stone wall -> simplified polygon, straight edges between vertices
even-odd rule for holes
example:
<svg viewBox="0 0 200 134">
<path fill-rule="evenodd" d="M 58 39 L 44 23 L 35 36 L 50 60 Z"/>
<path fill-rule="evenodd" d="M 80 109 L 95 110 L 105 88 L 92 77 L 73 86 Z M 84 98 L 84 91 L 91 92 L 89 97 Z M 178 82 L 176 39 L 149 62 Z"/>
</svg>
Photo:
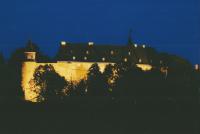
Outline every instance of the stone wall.
<svg viewBox="0 0 200 134">
<path fill-rule="evenodd" d="M 25 100 L 32 101 L 36 101 L 37 94 L 33 91 L 34 87 L 32 86 L 34 85 L 31 80 L 33 79 L 33 76 L 35 69 L 41 65 L 50 64 L 53 66 L 57 73 L 64 77 L 66 80 L 71 81 L 78 81 L 86 78 L 88 70 L 94 62 L 72 62 L 62 61 L 54 63 L 40 63 L 34 62 L 28 61 L 30 62 L 24 62 L 22 66 L 22 87 L 24 91 L 25 95 Z M 100 63 L 96 63 L 99 65 L 101 73 L 102 72 L 103 72 L 107 64 L 112 64 L 114 63 L 100 62 Z"/>
</svg>

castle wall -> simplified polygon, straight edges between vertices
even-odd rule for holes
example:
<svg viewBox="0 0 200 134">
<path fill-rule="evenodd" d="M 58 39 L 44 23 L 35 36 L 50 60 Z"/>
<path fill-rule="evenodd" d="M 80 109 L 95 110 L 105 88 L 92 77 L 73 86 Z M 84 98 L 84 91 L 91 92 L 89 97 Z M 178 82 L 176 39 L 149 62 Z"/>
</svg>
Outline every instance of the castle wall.
<svg viewBox="0 0 200 134">
<path fill-rule="evenodd" d="M 25 100 L 31 101 L 34 102 L 36 101 L 37 93 L 33 90 L 35 90 L 33 79 L 33 76 L 35 69 L 41 65 L 51 64 L 59 75 L 65 78 L 66 80 L 71 81 L 77 82 L 82 79 L 86 79 L 87 74 L 88 70 L 94 62 L 77 62 L 75 61 L 71 62 L 65 61 L 61 61 L 54 63 L 39 63 L 32 61 L 27 61 L 23 63 L 22 68 L 22 87 L 24 91 L 25 95 Z M 144 71 L 147 71 L 152 69 L 152 66 L 147 64 L 138 64 L 136 65 Z M 103 72 L 107 64 L 113 64 L 115 63 L 103 62 L 97 62 L 101 72 Z"/>
<path fill-rule="evenodd" d="M 77 62 L 73 61 L 73 62 L 62 61 L 55 63 L 44 63 L 30 62 L 26 61 L 28 62 L 24 62 L 22 66 L 22 87 L 24 91 L 25 95 L 25 100 L 34 101 L 32 102 L 36 101 L 37 94 L 34 90 L 34 83 L 32 83 L 33 76 L 35 69 L 41 65 L 51 64 L 53 66 L 57 73 L 64 77 L 66 80 L 71 81 L 78 81 L 86 78 L 88 70 L 94 62 Z M 112 63 L 101 62 L 99 63 L 97 63 L 99 67 L 101 72 L 103 72 L 106 66 L 107 65 Z"/>
</svg>

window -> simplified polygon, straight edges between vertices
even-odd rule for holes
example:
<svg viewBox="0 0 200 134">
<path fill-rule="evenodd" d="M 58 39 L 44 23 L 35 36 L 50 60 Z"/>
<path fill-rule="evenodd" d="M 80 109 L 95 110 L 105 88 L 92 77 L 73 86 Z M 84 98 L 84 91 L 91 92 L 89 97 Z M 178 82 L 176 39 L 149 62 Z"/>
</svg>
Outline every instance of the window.
<svg viewBox="0 0 200 134">
<path fill-rule="evenodd" d="M 141 46 L 144 48 L 147 46 L 143 45 Z"/>
<path fill-rule="evenodd" d="M 76 58 L 77 57 L 73 56 L 73 60 L 76 60 Z"/>
<path fill-rule="evenodd" d="M 124 62 L 127 62 L 127 58 L 124 58 Z"/>
<path fill-rule="evenodd" d="M 66 42 L 65 41 L 61 41 L 61 45 L 64 46 L 66 45 Z"/>
<path fill-rule="evenodd" d="M 130 50 L 128 53 L 129 57 L 131 54 Z"/>
<path fill-rule="evenodd" d="M 114 51 L 112 49 L 110 53 L 112 56 L 114 53 Z"/>
<path fill-rule="evenodd" d="M 102 61 L 105 61 L 105 58 L 103 56 Z"/>
<path fill-rule="evenodd" d="M 142 61 L 142 59 L 139 59 L 139 63 L 143 62 Z"/>
<path fill-rule="evenodd" d="M 84 57 L 84 60 L 87 60 L 87 57 Z"/>
<path fill-rule="evenodd" d="M 86 52 L 87 56 L 89 53 L 88 49 Z"/>
<path fill-rule="evenodd" d="M 93 46 L 94 44 L 94 42 L 88 42 L 89 47 L 90 46 Z"/>
<path fill-rule="evenodd" d="M 138 45 L 137 44 L 133 44 L 135 45 L 133 46 L 137 48 Z"/>
</svg>

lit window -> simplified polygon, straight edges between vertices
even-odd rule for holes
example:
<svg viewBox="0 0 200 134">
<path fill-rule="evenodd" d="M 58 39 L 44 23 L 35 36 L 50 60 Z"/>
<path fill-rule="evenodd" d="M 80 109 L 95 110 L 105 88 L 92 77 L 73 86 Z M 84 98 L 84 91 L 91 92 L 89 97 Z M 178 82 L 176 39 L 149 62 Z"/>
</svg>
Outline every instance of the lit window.
<svg viewBox="0 0 200 134">
<path fill-rule="evenodd" d="M 137 44 L 133 44 L 135 45 L 133 46 L 137 48 L 138 45 Z"/>
<path fill-rule="evenodd" d="M 160 64 L 164 63 L 162 62 L 164 61 L 160 60 Z"/>
<path fill-rule="evenodd" d="M 131 52 L 128 52 L 128 55 L 131 55 Z"/>
<path fill-rule="evenodd" d="M 89 42 L 88 44 L 89 46 L 93 46 L 94 44 L 94 42 Z"/>
<path fill-rule="evenodd" d="M 144 48 L 147 46 L 143 45 L 141 46 Z"/>
<path fill-rule="evenodd" d="M 84 60 L 87 60 L 87 57 L 84 57 Z"/>
<path fill-rule="evenodd" d="M 127 62 L 127 58 L 124 58 L 124 62 Z"/>
<path fill-rule="evenodd" d="M 197 63 L 195 66 L 195 70 L 199 70 L 199 65 Z"/>
<path fill-rule="evenodd" d="M 110 53 L 111 53 L 112 56 L 114 53 L 114 51 L 112 49 Z"/>
<path fill-rule="evenodd" d="M 77 57 L 73 56 L 73 60 L 77 59 L 75 58 Z"/>
<path fill-rule="evenodd" d="M 89 54 L 89 51 L 87 49 L 86 54 Z"/>
<path fill-rule="evenodd" d="M 61 45 L 64 46 L 66 45 L 66 42 L 65 41 L 61 41 Z"/>
<path fill-rule="evenodd" d="M 102 61 L 105 61 L 105 58 L 103 56 Z"/>
<path fill-rule="evenodd" d="M 33 56 L 32 55 L 28 55 L 28 59 L 33 59 Z"/>
<path fill-rule="evenodd" d="M 139 59 L 139 63 L 143 62 L 142 61 L 142 59 Z"/>
</svg>

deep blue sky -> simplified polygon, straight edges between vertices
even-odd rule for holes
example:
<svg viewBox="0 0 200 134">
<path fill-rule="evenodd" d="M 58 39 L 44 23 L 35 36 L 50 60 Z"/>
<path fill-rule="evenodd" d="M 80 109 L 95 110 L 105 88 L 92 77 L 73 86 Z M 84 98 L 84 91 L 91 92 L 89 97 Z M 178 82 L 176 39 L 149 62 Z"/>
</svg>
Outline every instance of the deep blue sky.
<svg viewBox="0 0 200 134">
<path fill-rule="evenodd" d="M 54 55 L 56 52 L 60 41 L 65 40 L 71 42 L 85 42 L 92 41 L 98 44 L 126 44 L 130 27 L 133 31 L 132 35 L 135 42 L 139 44 L 144 43 L 156 48 L 157 50 L 179 55 L 189 60 L 193 63 L 200 63 L 200 0 L 0 0 L 0 50 L 7 56 L 15 49 L 19 47 L 24 46 L 28 39 L 31 39 L 40 46 L 41 50 L 47 54 Z"/>
</svg>

